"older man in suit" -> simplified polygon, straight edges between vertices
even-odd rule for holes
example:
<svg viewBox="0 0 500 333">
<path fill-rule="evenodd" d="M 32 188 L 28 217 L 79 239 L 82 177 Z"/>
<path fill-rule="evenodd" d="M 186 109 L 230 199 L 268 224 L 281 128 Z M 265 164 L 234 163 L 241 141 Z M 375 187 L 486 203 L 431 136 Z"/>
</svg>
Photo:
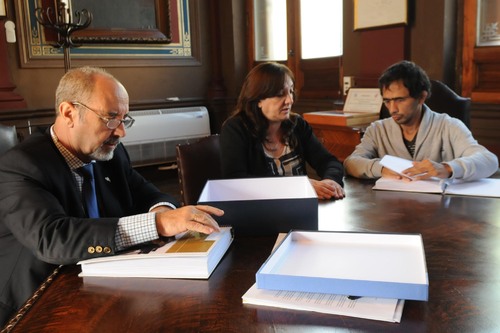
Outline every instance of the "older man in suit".
<svg viewBox="0 0 500 333">
<path fill-rule="evenodd" d="M 33 135 L 0 158 L 0 279 L 0 327 L 28 299 L 37 288 L 58 265 L 74 264 L 81 260 L 113 254 L 128 247 L 155 240 L 162 236 L 171 236 L 187 230 L 192 230 L 207 233 L 218 231 L 219 227 L 211 215 L 221 216 L 222 210 L 208 206 L 186 206 L 181 208 L 173 197 L 162 193 L 132 168 L 126 151 L 119 140 L 125 135 L 125 129 L 134 123 L 128 112 L 129 97 L 123 85 L 107 72 L 99 68 L 85 67 L 70 71 L 62 77 L 56 92 L 56 121 L 47 132 Z M 93 168 L 94 180 L 86 180 L 82 167 Z M 86 181 L 96 189 L 86 193 Z M 94 203 L 86 201 L 89 192 Z"/>
</svg>

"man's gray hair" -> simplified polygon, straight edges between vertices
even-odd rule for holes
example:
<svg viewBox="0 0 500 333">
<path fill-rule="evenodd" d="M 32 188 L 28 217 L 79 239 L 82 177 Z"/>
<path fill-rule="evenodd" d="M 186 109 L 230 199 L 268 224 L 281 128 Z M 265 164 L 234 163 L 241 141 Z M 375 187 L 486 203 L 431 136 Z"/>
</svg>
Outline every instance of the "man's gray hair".
<svg viewBox="0 0 500 333">
<path fill-rule="evenodd" d="M 58 113 L 59 105 L 64 102 L 78 101 L 84 103 L 88 103 L 92 95 L 95 85 L 96 77 L 101 76 L 107 77 L 117 82 L 119 81 L 112 75 L 104 69 L 97 67 L 85 66 L 78 68 L 72 69 L 63 75 L 56 90 L 55 99 L 55 106 L 56 114 Z"/>
</svg>

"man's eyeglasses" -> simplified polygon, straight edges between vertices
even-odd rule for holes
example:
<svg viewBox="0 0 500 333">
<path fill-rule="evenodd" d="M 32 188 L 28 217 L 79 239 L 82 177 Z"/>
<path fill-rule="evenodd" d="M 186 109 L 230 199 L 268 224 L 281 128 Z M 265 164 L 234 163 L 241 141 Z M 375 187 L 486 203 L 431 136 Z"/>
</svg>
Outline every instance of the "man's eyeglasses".
<svg viewBox="0 0 500 333">
<path fill-rule="evenodd" d="M 392 100 L 396 105 L 403 102 L 412 96 L 406 96 L 404 97 L 386 98 L 383 99 L 383 103 L 386 105 L 389 105 Z"/>
<path fill-rule="evenodd" d="M 97 115 L 99 118 L 105 122 L 107 128 L 113 130 L 117 128 L 123 123 L 123 124 L 125 128 L 129 128 L 134 124 L 135 120 L 127 114 L 123 119 L 111 118 L 106 118 L 100 115 L 97 111 L 92 109 L 84 104 L 80 102 L 74 101 L 72 101 L 71 104 L 83 107 Z"/>
</svg>

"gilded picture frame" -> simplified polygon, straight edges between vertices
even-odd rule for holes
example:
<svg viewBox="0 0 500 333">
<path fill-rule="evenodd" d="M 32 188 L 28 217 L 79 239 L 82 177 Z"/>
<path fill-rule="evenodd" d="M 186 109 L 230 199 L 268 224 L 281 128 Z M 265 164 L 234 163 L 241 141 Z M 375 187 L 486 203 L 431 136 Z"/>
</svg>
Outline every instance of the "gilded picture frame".
<svg viewBox="0 0 500 333">
<path fill-rule="evenodd" d="M 199 17 L 199 0 L 154 0 L 156 11 L 168 8 L 169 11 L 155 12 L 169 21 L 169 28 L 152 29 L 151 31 L 138 31 L 130 27 L 125 27 L 119 31 L 108 31 L 117 29 L 96 29 L 83 32 L 78 31 L 73 37 L 73 41 L 78 47 L 71 47 L 71 62 L 74 67 L 84 64 L 108 67 L 179 66 L 199 66 L 201 61 L 200 46 Z M 56 0 L 14 0 L 17 24 L 16 30 L 19 50 L 21 68 L 54 68 L 63 67 L 63 48 L 53 47 L 58 34 L 42 26 L 36 19 L 35 11 L 39 6 L 49 4 Z M 72 13 L 81 8 L 71 8 Z M 124 5 L 133 0 L 123 1 Z M 161 2 L 165 3 L 161 6 L 156 6 Z M 78 4 L 78 0 L 71 1 Z"/>
<path fill-rule="evenodd" d="M 167 44 L 172 42 L 170 1 L 166 0 L 109 0 L 105 1 L 99 0 L 70 0 L 70 10 L 73 14 L 81 12 L 84 9 L 93 13 L 93 20 L 89 27 L 86 29 L 75 32 L 73 40 L 79 43 L 136 43 L 145 44 L 152 43 Z"/>
</svg>

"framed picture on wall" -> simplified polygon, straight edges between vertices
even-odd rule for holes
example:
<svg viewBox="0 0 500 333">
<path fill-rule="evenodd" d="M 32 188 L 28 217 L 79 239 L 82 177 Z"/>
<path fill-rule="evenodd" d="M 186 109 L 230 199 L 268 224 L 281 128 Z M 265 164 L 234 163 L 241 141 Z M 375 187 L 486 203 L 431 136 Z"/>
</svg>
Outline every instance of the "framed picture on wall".
<svg viewBox="0 0 500 333">
<path fill-rule="evenodd" d="M 199 5 L 200 0 L 115 0 L 111 1 L 91 0 L 64 0 L 70 5 L 72 22 L 78 22 L 85 15 L 81 15 L 83 9 L 90 11 L 93 17 L 92 23 L 87 29 L 76 31 L 71 38 L 78 47 L 71 48 L 71 60 L 75 66 L 90 65 L 105 67 L 179 66 L 200 66 Z M 63 66 L 63 48 L 53 46 L 58 40 L 57 32 L 37 22 L 36 13 L 39 7 L 43 13 L 54 6 L 55 0 L 14 0 L 19 40 L 18 44 L 21 68 L 55 68 Z"/>
<path fill-rule="evenodd" d="M 394 25 L 406 25 L 408 22 L 408 0 L 354 0 L 354 30 L 391 26 Z"/>
<path fill-rule="evenodd" d="M 158 0 L 109 0 L 105 1 L 99 0 L 69 0 L 71 12 L 80 12 L 84 9 L 93 13 L 92 17 L 92 21 L 89 28 L 75 32 L 73 39 L 75 42 L 85 44 L 107 43 L 164 44 L 169 44 L 172 40 L 171 23 L 170 21 L 172 17 L 170 7 L 172 1 Z"/>
</svg>

